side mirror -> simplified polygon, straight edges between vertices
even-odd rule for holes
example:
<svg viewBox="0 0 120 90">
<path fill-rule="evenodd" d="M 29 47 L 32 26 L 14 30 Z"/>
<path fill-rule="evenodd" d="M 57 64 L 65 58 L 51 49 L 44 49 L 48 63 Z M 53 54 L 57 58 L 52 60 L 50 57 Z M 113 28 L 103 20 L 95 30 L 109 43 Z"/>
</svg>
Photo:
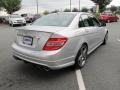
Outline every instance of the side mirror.
<svg viewBox="0 0 120 90">
<path fill-rule="evenodd" d="M 102 21 L 101 22 L 101 26 L 106 26 L 106 23 Z"/>
</svg>

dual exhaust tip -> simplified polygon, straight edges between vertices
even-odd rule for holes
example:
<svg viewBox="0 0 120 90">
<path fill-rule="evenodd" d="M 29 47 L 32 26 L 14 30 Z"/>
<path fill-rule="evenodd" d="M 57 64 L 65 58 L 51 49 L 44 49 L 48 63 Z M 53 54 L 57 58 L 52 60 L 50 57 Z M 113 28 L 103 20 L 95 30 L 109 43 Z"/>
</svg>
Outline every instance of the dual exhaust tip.
<svg viewBox="0 0 120 90">
<path fill-rule="evenodd" d="M 49 72 L 47 71 L 51 71 L 51 69 L 45 66 L 34 64 L 31 63 L 23 60 L 15 56 L 12 57 L 16 60 L 24 61 L 24 63 L 31 64 L 36 68 L 40 70 L 43 70 Z"/>
</svg>

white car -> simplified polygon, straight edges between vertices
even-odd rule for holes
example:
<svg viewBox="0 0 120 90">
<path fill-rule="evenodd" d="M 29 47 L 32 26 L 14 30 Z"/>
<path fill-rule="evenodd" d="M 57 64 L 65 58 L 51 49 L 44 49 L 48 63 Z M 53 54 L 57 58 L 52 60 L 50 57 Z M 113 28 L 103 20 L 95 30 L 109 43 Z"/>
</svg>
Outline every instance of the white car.
<svg viewBox="0 0 120 90">
<path fill-rule="evenodd" d="M 77 13 L 73 12 L 75 13 L 69 12 L 71 13 L 61 13 L 51 14 L 44 16 L 37 20 L 32 24 L 25 27 L 20 28 L 16 30 L 16 37 L 15 41 L 12 46 L 13 50 L 13 55 L 15 59 L 27 62 L 32 63 L 38 66 L 46 68 L 55 69 L 60 69 L 75 64 L 76 67 L 80 68 L 84 67 L 85 64 L 87 59 L 87 55 L 89 54 L 102 44 L 105 45 L 107 41 L 108 35 L 108 31 L 105 26 L 106 26 L 106 24 L 102 22 L 100 22 L 92 15 L 88 13 L 82 13 L 84 12 Z"/>
<path fill-rule="evenodd" d="M 26 25 L 26 20 L 22 17 L 19 15 L 10 15 L 9 18 L 9 25 L 13 26 L 16 25 Z"/>
</svg>

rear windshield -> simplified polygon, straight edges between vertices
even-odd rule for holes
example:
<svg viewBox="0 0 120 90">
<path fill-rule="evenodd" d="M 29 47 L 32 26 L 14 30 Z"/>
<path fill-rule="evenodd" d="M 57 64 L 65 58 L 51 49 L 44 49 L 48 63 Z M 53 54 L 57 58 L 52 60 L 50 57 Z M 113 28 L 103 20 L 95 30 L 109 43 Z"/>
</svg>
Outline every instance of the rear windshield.
<svg viewBox="0 0 120 90">
<path fill-rule="evenodd" d="M 33 23 L 33 25 L 42 26 L 54 26 L 67 27 L 72 21 L 76 15 L 77 14 L 50 14 L 45 16 L 44 16 L 39 19 Z"/>
</svg>

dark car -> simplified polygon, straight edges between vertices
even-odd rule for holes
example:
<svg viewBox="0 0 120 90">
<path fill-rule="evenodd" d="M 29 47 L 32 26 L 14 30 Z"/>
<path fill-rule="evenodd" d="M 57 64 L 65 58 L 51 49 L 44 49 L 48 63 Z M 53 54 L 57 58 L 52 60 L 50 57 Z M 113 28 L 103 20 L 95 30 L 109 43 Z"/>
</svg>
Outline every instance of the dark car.
<svg viewBox="0 0 120 90">
<path fill-rule="evenodd" d="M 33 17 L 33 21 L 34 21 L 40 18 L 42 16 L 39 14 L 35 14 Z"/>
<path fill-rule="evenodd" d="M 25 18 L 26 22 L 30 22 L 30 23 L 34 21 L 34 15 L 32 14 L 21 14 L 21 16 Z"/>
</svg>

